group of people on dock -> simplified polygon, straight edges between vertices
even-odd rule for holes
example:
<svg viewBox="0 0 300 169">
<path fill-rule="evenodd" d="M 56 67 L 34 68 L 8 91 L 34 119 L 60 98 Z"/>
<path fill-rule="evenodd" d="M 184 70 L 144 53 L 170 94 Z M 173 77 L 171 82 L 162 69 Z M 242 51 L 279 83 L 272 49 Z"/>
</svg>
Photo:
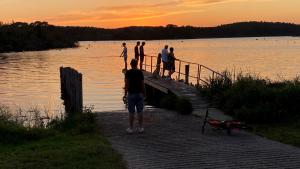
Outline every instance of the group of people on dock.
<svg viewBox="0 0 300 169">
<path fill-rule="evenodd" d="M 161 67 L 161 63 L 163 63 L 162 72 L 162 77 L 164 78 L 171 79 L 172 74 L 175 72 L 175 60 L 177 60 L 174 53 L 174 49 L 172 46 L 169 50 L 169 46 L 168 45 L 164 45 L 166 46 L 162 49 L 162 52 L 158 54 L 156 66 L 156 70 L 152 73 L 156 76 L 159 76 L 160 74 Z M 143 70 L 143 66 L 144 60 L 147 55 L 145 55 L 144 46 L 147 44 L 144 42 L 137 41 L 136 45 L 134 48 L 134 58 L 138 63 L 139 61 L 139 69 L 142 70 Z M 123 50 L 120 56 L 124 58 L 124 63 L 125 65 L 124 72 L 128 70 L 127 69 L 128 50 L 125 42 L 122 44 Z M 166 77 L 165 74 L 166 69 L 168 71 L 168 75 Z"/>
<path fill-rule="evenodd" d="M 165 45 L 165 46 L 161 53 L 158 54 L 158 58 L 160 58 L 160 56 L 163 63 L 163 68 L 162 77 L 166 77 L 170 79 L 171 79 L 172 74 L 175 72 L 175 60 L 177 60 L 174 53 L 174 49 L 175 48 L 171 47 L 169 52 L 168 50 L 168 45 Z M 166 70 L 170 72 L 169 73 L 168 76 L 165 76 L 165 72 Z M 158 70 L 158 65 L 157 68 Z M 160 71 L 160 68 L 159 69 Z M 158 73 L 159 75 L 159 72 Z"/>
<path fill-rule="evenodd" d="M 140 66 L 140 70 L 142 70 L 144 60 L 145 56 L 146 56 L 144 50 L 144 46 L 147 44 L 144 42 L 142 42 L 142 45 L 139 40 L 134 48 L 134 55 L 136 56 L 133 58 L 140 62 L 139 64 Z M 125 58 L 124 59 L 125 67 L 124 69 L 126 72 L 127 68 L 128 51 L 126 44 L 127 43 L 124 43 L 122 44 L 123 50 L 120 56 L 121 57 Z"/>
<path fill-rule="evenodd" d="M 135 57 L 131 60 L 130 65 L 131 65 L 131 69 L 127 71 L 127 66 L 128 52 L 127 48 L 126 43 L 122 43 L 123 50 L 120 57 L 124 57 L 125 67 L 124 71 L 125 75 L 125 94 L 123 99 L 127 101 L 128 108 L 129 114 L 129 127 L 126 131 L 130 134 L 134 133 L 134 120 L 135 112 L 137 112 L 138 118 L 138 125 L 137 130 L 140 134 L 144 132 L 143 121 L 143 114 L 144 104 L 145 92 L 144 75 L 142 71 L 144 61 L 145 57 L 144 46 L 147 44 L 144 42 L 137 42 L 135 48 L 134 46 L 134 51 Z M 171 79 L 172 74 L 175 72 L 175 61 L 176 60 L 174 53 L 174 49 L 172 46 L 168 52 L 168 44 L 162 50 L 162 52 L 158 54 L 157 61 L 156 69 L 153 73 L 154 76 L 160 76 L 161 64 L 163 62 L 163 68 L 162 77 L 167 77 L 165 78 Z M 169 71 L 168 77 L 164 75 L 166 70 Z M 139 65 L 139 70 L 138 68 Z"/>
</svg>

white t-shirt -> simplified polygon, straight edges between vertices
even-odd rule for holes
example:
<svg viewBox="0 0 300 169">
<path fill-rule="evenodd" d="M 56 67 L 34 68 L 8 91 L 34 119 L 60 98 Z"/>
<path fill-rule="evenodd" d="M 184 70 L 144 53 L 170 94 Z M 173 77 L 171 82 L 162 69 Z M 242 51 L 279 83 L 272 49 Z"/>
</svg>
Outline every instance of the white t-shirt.
<svg viewBox="0 0 300 169">
<path fill-rule="evenodd" d="M 165 47 L 162 51 L 162 61 L 164 62 L 168 62 L 168 49 L 165 49 Z"/>
</svg>

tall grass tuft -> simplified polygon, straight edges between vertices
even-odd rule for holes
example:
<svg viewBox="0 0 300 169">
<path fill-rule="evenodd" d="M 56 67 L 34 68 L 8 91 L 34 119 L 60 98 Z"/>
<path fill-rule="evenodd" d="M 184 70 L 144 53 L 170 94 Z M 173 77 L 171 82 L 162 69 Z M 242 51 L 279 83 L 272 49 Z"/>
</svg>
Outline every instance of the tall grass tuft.
<svg viewBox="0 0 300 169">
<path fill-rule="evenodd" d="M 23 122 L 23 121 L 18 120 L 17 116 L 16 116 L 10 112 L 12 111 L 6 106 L 0 105 L 0 143 L 16 144 L 28 141 L 38 140 L 52 134 L 52 131 L 47 130 L 44 128 L 40 126 L 41 127 L 33 126 L 25 126 Z"/>
<path fill-rule="evenodd" d="M 62 131 L 69 131 L 72 133 L 78 134 L 91 133 L 95 132 L 97 130 L 96 121 L 96 117 L 94 113 L 93 112 L 94 108 L 93 106 L 87 107 L 85 105 L 83 112 L 84 113 L 75 113 L 75 114 L 71 116 L 67 116 L 65 119 L 59 118 L 52 119 L 50 123 L 46 126 L 49 128 L 51 128 Z"/>
<path fill-rule="evenodd" d="M 46 108 L 44 111 L 34 107 L 27 109 L 18 108 L 14 114 L 7 106 L 0 105 L 0 143 L 11 144 L 16 144 L 25 142 L 30 141 L 38 140 L 55 134 L 56 131 L 69 131 L 72 133 L 78 134 L 91 133 L 96 131 L 96 119 L 95 114 L 92 113 L 94 107 L 85 107 L 85 108 L 82 114 L 76 114 L 76 115 L 64 118 L 65 117 L 50 117 L 49 112 Z"/>
</svg>

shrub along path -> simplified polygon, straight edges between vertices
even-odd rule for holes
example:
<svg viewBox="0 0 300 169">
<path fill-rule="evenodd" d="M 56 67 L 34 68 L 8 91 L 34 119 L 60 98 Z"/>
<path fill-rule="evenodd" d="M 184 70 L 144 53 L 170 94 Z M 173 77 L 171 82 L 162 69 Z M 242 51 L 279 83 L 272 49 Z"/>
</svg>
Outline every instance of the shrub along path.
<svg viewBox="0 0 300 169">
<path fill-rule="evenodd" d="M 194 116 L 186 116 L 180 115 L 174 112 L 158 109 L 152 109 L 148 108 L 145 113 L 145 134 L 137 134 L 130 135 L 126 134 L 125 130 L 128 126 L 128 114 L 123 112 L 98 113 L 97 117 L 103 133 L 109 140 L 114 148 L 121 153 L 128 164 L 128 169 L 182 168 L 278 168 L 300 168 L 300 149 L 298 148 L 273 141 L 245 132 L 233 132 L 233 136 L 228 136 L 225 131 L 216 131 L 207 126 L 205 135 L 201 135 L 202 119 Z"/>
</svg>

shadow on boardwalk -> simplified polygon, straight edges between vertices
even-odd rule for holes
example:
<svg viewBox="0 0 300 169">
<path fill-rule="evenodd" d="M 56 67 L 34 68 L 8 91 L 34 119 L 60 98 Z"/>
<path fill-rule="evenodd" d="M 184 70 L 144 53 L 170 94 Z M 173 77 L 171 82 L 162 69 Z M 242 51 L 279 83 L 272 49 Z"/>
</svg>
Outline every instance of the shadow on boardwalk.
<svg viewBox="0 0 300 169">
<path fill-rule="evenodd" d="M 243 132 L 239 132 L 230 137 L 223 131 L 216 131 L 208 127 L 205 136 L 201 134 L 202 119 L 194 116 L 183 116 L 173 112 L 159 109 L 150 109 L 145 112 L 145 128 L 146 132 L 142 134 L 127 135 L 125 130 L 128 126 L 127 120 L 129 115 L 126 112 L 98 113 L 98 118 L 101 129 L 103 133 L 109 140 L 114 148 L 121 153 L 128 164 L 128 169 L 165 169 L 184 168 L 188 169 L 195 168 L 300 168 L 300 149 L 273 141 L 265 139 L 249 133 Z"/>
</svg>

